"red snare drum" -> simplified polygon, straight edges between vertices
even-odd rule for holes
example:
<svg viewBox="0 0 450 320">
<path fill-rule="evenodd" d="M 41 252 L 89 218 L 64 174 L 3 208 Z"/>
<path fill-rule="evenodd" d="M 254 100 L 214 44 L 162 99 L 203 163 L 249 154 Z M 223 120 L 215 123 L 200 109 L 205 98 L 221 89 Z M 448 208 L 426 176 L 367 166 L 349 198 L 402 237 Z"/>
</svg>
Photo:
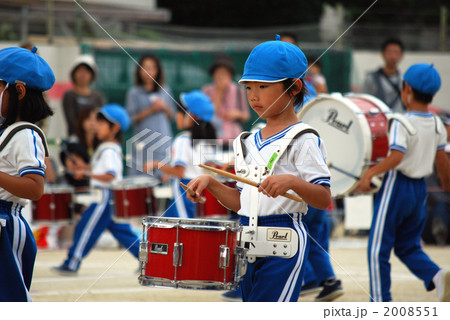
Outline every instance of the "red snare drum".
<svg viewBox="0 0 450 320">
<path fill-rule="evenodd" d="M 44 193 L 38 201 L 32 201 L 32 217 L 34 223 L 59 223 L 72 221 L 73 217 L 73 206 L 72 197 L 74 193 L 74 188 L 70 186 L 44 185 Z"/>
<path fill-rule="evenodd" d="M 157 202 L 153 195 L 153 187 L 158 184 L 158 180 L 154 178 L 142 176 L 129 176 L 113 184 L 111 188 L 113 191 L 113 198 L 110 204 L 114 206 L 115 217 L 124 219 L 143 217 L 149 215 L 154 215 L 157 211 Z"/>
<path fill-rule="evenodd" d="M 327 161 L 330 165 L 331 177 L 331 190 L 333 197 L 341 196 L 351 193 L 358 185 L 357 177 L 361 177 L 370 166 L 380 161 L 386 157 L 389 149 L 388 130 L 388 120 L 387 115 L 391 114 L 391 110 L 380 100 L 370 95 L 364 94 L 351 94 L 343 95 L 334 94 L 322 94 L 308 102 L 297 114 L 298 118 L 313 127 L 318 131 L 321 138 L 325 143 L 327 151 Z"/>
<path fill-rule="evenodd" d="M 203 192 L 203 196 L 204 196 L 206 200 L 203 204 L 197 203 L 197 215 L 200 217 L 219 217 L 228 216 L 233 214 L 233 212 L 223 206 L 206 188 Z M 227 186 L 235 188 L 237 182 L 230 180 L 232 181 L 222 182 Z"/>
<path fill-rule="evenodd" d="M 240 229 L 235 222 L 219 220 L 187 219 L 148 217 L 143 222 L 144 231 L 143 241 L 140 245 L 140 253 L 139 257 L 141 269 L 141 274 L 138 281 L 143 285 L 183 288 L 229 290 L 237 288 L 241 278 L 245 273 L 246 267 L 245 250 L 236 246 L 238 233 Z"/>
</svg>

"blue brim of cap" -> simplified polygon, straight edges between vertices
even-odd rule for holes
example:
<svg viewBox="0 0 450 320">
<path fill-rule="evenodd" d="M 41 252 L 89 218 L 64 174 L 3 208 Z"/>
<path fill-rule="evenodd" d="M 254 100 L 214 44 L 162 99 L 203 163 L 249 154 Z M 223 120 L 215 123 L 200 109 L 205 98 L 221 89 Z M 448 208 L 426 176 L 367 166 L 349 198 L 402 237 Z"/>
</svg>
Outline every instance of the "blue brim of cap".
<svg viewBox="0 0 450 320">
<path fill-rule="evenodd" d="M 245 82 L 263 82 L 274 83 L 283 81 L 287 79 L 289 78 L 287 78 L 277 79 L 261 77 L 244 77 L 239 80 L 239 84 L 241 84 Z"/>
<path fill-rule="evenodd" d="M 99 112 L 98 110 L 98 113 L 103 115 L 106 119 L 112 123 L 117 124 L 121 125 L 120 124 L 117 120 L 116 120 L 113 118 L 108 114 L 100 110 Z"/>
</svg>

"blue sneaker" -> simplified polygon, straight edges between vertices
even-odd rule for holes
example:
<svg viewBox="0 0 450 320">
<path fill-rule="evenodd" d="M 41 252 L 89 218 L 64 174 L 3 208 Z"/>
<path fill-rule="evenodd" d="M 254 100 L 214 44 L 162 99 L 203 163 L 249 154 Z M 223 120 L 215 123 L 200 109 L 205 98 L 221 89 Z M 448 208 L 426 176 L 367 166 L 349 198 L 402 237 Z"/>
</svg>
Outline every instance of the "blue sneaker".
<svg viewBox="0 0 450 320">
<path fill-rule="evenodd" d="M 57 267 L 52 267 L 51 270 L 56 273 L 60 274 L 58 275 L 69 276 L 77 276 L 77 270 L 73 270 L 68 267 L 69 266 L 62 265 Z"/>
<path fill-rule="evenodd" d="M 241 293 L 239 289 L 235 290 L 226 292 L 221 295 L 221 298 L 226 301 L 233 302 L 242 302 L 242 298 Z"/>
<path fill-rule="evenodd" d="M 341 282 L 341 280 L 331 279 L 330 280 L 326 280 L 323 284 L 323 289 L 317 297 L 315 297 L 315 301 L 318 302 L 329 302 L 334 300 L 343 295 L 344 293 Z"/>
</svg>

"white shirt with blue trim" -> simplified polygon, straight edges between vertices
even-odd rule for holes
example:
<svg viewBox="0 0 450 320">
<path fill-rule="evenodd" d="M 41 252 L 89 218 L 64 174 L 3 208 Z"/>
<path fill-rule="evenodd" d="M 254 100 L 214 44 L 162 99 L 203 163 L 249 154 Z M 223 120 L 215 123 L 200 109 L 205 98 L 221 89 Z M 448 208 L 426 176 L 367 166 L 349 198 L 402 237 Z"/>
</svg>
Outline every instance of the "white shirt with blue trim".
<svg viewBox="0 0 450 320">
<path fill-rule="evenodd" d="M 447 142 L 447 134 L 443 123 L 439 118 L 435 119 L 431 113 L 427 112 L 408 112 L 405 116 L 417 131 L 414 135 L 409 134 L 405 127 L 395 119 L 390 129 L 389 139 L 390 145 L 390 150 L 396 150 L 404 153 L 403 161 L 395 168 L 410 178 L 422 178 L 428 176 L 433 172 L 433 168 L 436 152 L 439 150 L 444 150 Z"/>
<path fill-rule="evenodd" d="M 326 150 L 323 141 L 313 133 L 305 133 L 292 142 L 290 149 L 283 153 L 274 168 L 273 175 L 279 175 L 290 174 L 310 183 L 322 185 L 330 186 L 330 173 L 326 164 Z M 299 124 L 295 124 L 264 140 L 261 138 L 261 129 L 252 134 L 245 139 L 244 144 L 246 152 L 245 161 L 247 165 L 267 166 L 272 156 L 279 147 L 281 140 L 292 127 Z M 307 213 L 307 204 L 304 202 L 297 202 L 280 196 L 276 198 L 270 198 L 259 192 L 258 212 L 258 216 L 263 216 L 292 213 Z M 235 185 L 241 193 L 240 197 L 241 207 L 238 214 L 246 216 L 250 216 L 250 195 L 252 186 L 239 182 Z M 295 194 L 291 189 L 288 193 Z"/>
<path fill-rule="evenodd" d="M 113 183 L 122 179 L 123 175 L 122 149 L 119 143 L 104 142 L 98 146 L 94 154 L 91 159 L 91 174 L 98 175 L 111 174 L 115 177 L 113 180 L 106 182 L 95 179 L 90 179 L 90 183 L 91 187 L 95 188 L 109 188 Z"/>
<path fill-rule="evenodd" d="M 210 160 L 214 159 L 214 155 L 215 151 L 213 147 L 213 143 L 209 143 L 206 141 L 198 141 L 193 147 L 191 133 L 188 131 L 182 131 L 174 139 L 171 150 L 171 166 L 180 166 L 185 168 L 184 179 L 193 179 L 204 173 L 202 169 L 197 165 L 206 163 Z"/>
<path fill-rule="evenodd" d="M 12 176 L 22 177 L 27 174 L 37 174 L 45 177 L 45 151 L 43 143 L 38 133 L 30 129 L 24 129 L 17 132 L 11 139 L 0 154 L 0 170 Z M 0 199 L 20 204 L 21 206 L 25 206 L 28 202 L 28 200 L 16 196 L 1 188 L 0 189 Z"/>
</svg>

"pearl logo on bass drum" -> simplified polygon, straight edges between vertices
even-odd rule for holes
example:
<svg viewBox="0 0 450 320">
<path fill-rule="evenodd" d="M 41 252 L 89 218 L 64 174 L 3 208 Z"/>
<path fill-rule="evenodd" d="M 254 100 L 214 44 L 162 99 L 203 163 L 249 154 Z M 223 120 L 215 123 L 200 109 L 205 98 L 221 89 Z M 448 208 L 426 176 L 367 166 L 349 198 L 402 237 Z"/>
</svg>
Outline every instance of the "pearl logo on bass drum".
<svg viewBox="0 0 450 320">
<path fill-rule="evenodd" d="M 351 120 L 347 123 L 343 121 L 338 119 L 338 111 L 335 109 L 329 109 L 329 113 L 327 117 L 323 120 L 325 122 L 331 126 L 347 134 L 349 133 L 349 130 L 352 124 L 353 124 L 353 120 Z"/>
</svg>

